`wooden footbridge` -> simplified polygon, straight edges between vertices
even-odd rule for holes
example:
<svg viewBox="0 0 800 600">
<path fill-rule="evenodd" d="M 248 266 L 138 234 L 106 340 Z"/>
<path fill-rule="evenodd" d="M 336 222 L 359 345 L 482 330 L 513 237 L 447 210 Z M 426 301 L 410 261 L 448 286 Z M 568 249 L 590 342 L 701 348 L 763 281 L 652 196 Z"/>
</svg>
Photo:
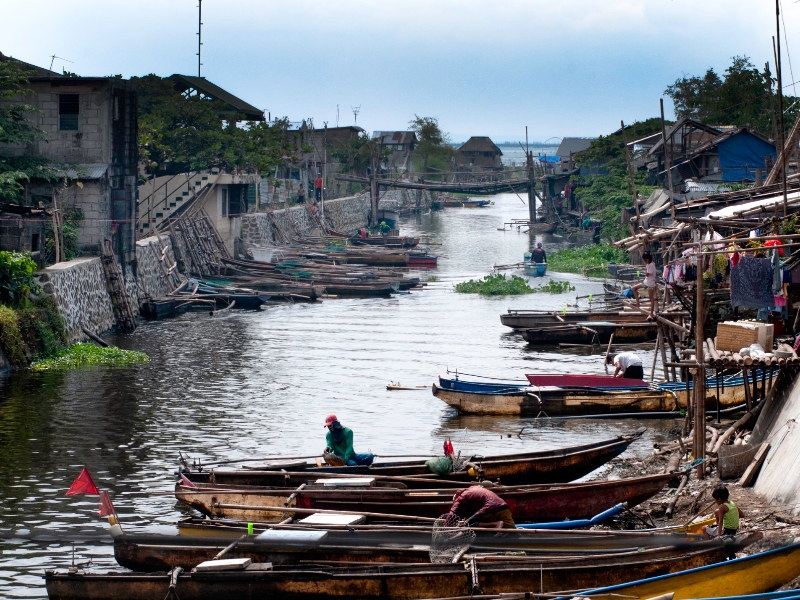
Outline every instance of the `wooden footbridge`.
<svg viewBox="0 0 800 600">
<path fill-rule="evenodd" d="M 461 193 L 473 195 L 493 195 L 505 192 L 522 192 L 527 193 L 531 181 L 527 178 L 503 179 L 492 181 L 440 182 L 436 181 L 414 182 L 393 179 L 377 178 L 374 181 L 377 186 L 384 189 L 400 189 L 423 190 L 448 193 Z M 336 175 L 336 180 L 370 185 L 373 181 L 367 177 L 342 174 L 344 175 Z"/>
</svg>

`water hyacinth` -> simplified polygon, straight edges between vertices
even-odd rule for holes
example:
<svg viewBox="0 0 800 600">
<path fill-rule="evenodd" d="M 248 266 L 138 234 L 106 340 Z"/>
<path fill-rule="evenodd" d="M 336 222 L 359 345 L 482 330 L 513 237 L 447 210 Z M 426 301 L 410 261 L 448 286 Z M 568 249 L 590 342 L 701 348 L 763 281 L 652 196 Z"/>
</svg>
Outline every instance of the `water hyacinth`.
<svg viewBox="0 0 800 600">
<path fill-rule="evenodd" d="M 142 352 L 126 350 L 114 347 L 102 348 L 89 343 L 77 343 L 47 358 L 33 363 L 30 368 L 37 371 L 75 369 L 91 366 L 124 366 L 149 362 L 149 356 Z"/>
<path fill-rule="evenodd" d="M 549 293 L 564 293 L 576 289 L 566 281 L 558 281 L 550 280 L 547 284 L 534 287 L 530 287 L 527 281 L 521 277 L 514 275 L 508 278 L 503 274 L 489 275 L 480 280 L 471 280 L 455 285 L 455 291 L 459 293 L 476 293 L 489 296 L 508 295 L 520 295 L 544 292 Z"/>
</svg>

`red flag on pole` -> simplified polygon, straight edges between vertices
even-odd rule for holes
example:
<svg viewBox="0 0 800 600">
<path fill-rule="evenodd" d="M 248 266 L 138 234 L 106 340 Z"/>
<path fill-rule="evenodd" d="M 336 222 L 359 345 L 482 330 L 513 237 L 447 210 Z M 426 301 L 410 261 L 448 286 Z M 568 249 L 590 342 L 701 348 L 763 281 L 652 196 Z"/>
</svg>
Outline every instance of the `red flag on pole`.
<svg viewBox="0 0 800 600">
<path fill-rule="evenodd" d="M 98 489 L 94 483 L 88 470 L 84 467 L 79 475 L 69 488 L 65 495 L 66 497 L 82 494 L 99 495 Z"/>
<path fill-rule="evenodd" d="M 116 512 L 114 508 L 110 498 L 107 490 L 103 490 L 99 492 L 100 499 L 99 512 L 101 517 L 116 515 Z"/>
<path fill-rule="evenodd" d="M 198 487 L 182 473 L 180 473 L 181 483 L 183 486 L 195 488 Z"/>
</svg>

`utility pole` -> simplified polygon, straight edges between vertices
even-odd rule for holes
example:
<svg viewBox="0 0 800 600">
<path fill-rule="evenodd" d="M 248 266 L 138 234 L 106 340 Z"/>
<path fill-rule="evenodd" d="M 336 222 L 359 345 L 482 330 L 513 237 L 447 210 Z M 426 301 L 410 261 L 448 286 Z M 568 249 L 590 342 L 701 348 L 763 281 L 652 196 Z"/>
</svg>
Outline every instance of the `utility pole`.
<svg viewBox="0 0 800 600">
<path fill-rule="evenodd" d="M 198 0 L 198 50 L 197 54 L 198 60 L 198 77 L 201 77 L 201 70 L 202 64 L 201 60 L 202 42 L 202 0 Z"/>
<path fill-rule="evenodd" d="M 378 191 L 376 177 L 376 166 L 375 145 L 373 144 L 371 155 L 370 178 L 370 189 L 371 211 L 371 224 L 373 228 L 377 225 L 378 215 Z"/>
<path fill-rule="evenodd" d="M 783 216 L 787 218 L 788 212 L 787 184 L 786 179 L 786 155 L 784 141 L 785 134 L 784 113 L 782 86 L 781 52 L 780 49 L 780 0 L 776 0 L 776 9 L 777 57 L 776 62 L 778 95 L 780 135 L 781 161 L 781 178 L 783 198 Z"/>
<path fill-rule="evenodd" d="M 676 215 L 676 211 L 674 202 L 673 183 L 671 173 L 671 147 L 669 150 L 667 147 L 666 130 L 665 125 L 663 97 L 660 101 L 660 111 L 662 135 L 662 142 L 664 149 L 665 166 L 666 172 L 666 177 L 668 184 L 669 196 L 670 200 L 671 216 L 674 219 Z"/>
<path fill-rule="evenodd" d="M 634 172 L 630 152 L 627 145 L 624 122 L 621 120 L 621 127 L 623 142 L 628 170 L 631 190 L 634 198 L 634 205 L 638 228 L 642 225 L 640 222 L 640 214 L 634 176 Z"/>
</svg>

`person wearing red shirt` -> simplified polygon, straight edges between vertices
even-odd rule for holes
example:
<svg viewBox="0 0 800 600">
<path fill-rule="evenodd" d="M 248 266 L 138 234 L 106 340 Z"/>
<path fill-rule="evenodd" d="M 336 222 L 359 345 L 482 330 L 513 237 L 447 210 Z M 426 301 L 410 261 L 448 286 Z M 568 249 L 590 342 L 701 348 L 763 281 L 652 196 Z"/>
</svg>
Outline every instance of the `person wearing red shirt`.
<svg viewBox="0 0 800 600">
<path fill-rule="evenodd" d="M 323 182 L 323 178 L 319 174 L 315 180 L 315 201 L 320 203 L 322 196 Z"/>
<path fill-rule="evenodd" d="M 471 526 L 494 528 L 516 528 L 511 512 L 506 502 L 493 492 L 479 485 L 474 485 L 457 491 L 454 496 L 452 505 L 449 513 L 461 519 L 466 519 L 466 525 Z"/>
</svg>

